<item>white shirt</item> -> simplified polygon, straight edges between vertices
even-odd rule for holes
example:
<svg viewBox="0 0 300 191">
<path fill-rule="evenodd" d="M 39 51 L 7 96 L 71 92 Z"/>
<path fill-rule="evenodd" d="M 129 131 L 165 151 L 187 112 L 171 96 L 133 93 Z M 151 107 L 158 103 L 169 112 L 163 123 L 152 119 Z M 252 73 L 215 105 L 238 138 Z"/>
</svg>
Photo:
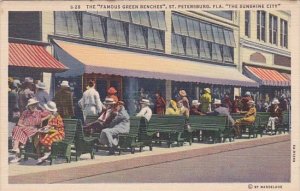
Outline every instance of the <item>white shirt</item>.
<svg viewBox="0 0 300 191">
<path fill-rule="evenodd" d="M 95 106 L 97 110 L 98 114 L 99 113 L 102 111 L 103 105 L 100 99 L 100 96 L 98 92 L 93 88 L 90 88 L 84 92 L 83 95 L 83 96 L 78 103 L 83 110 L 87 107 L 91 106 Z"/>
<path fill-rule="evenodd" d="M 140 111 L 136 116 L 139 117 L 144 117 L 149 121 L 150 120 L 152 115 L 152 111 L 149 106 L 145 106 L 147 107 L 143 107 Z"/>
</svg>

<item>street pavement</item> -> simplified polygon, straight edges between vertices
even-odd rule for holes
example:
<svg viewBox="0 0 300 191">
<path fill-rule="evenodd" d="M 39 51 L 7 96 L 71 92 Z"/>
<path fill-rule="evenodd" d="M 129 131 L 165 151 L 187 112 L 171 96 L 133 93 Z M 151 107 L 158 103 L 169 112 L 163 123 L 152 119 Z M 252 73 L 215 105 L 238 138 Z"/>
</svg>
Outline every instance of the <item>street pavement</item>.
<svg viewBox="0 0 300 191">
<path fill-rule="evenodd" d="M 94 176 L 66 181 L 62 183 L 176 183 L 193 183 L 230 182 L 238 183 L 247 182 L 289 182 L 291 177 L 290 152 L 290 141 L 286 141 L 248 148 L 244 148 L 237 150 L 218 153 L 214 154 L 168 162 L 125 170 L 118 171 Z"/>
</svg>

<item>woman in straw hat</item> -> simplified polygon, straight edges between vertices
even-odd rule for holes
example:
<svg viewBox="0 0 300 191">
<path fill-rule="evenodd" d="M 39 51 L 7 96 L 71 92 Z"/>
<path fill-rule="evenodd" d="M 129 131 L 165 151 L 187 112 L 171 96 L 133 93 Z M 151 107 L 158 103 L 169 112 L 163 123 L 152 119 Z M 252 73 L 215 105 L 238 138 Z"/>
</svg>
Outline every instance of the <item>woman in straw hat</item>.
<svg viewBox="0 0 300 191">
<path fill-rule="evenodd" d="M 204 94 L 200 97 L 201 107 L 201 111 L 205 113 L 207 112 L 211 112 L 211 104 L 212 100 L 211 95 L 211 90 L 209 88 L 205 88 L 204 90 Z"/>
<path fill-rule="evenodd" d="M 51 146 L 53 142 L 58 141 L 63 139 L 65 134 L 64 131 L 64 127 L 63 120 L 57 111 L 57 108 L 55 102 L 50 101 L 46 103 L 48 104 L 44 104 L 44 108 L 48 111 L 49 111 L 51 115 L 50 116 L 47 125 L 39 130 L 41 136 L 40 137 L 40 145 L 44 147 L 45 151 L 44 156 L 39 158 L 37 162 L 37 164 L 39 164 L 46 160 L 50 155 L 51 153 Z"/>
<path fill-rule="evenodd" d="M 30 98 L 26 107 L 27 108 L 22 114 L 19 119 L 17 126 L 13 129 L 12 136 L 13 142 L 14 142 L 12 151 L 16 153 L 16 157 L 11 161 L 12 163 L 20 161 L 21 158 L 19 157 L 20 151 L 20 144 L 21 144 L 25 145 L 28 139 L 33 136 L 38 132 L 38 128 L 42 123 L 42 122 L 50 117 L 49 113 L 47 112 L 43 112 L 37 109 L 38 103 L 39 103 L 36 99 L 32 98 L 31 99 Z"/>
<path fill-rule="evenodd" d="M 177 105 L 176 101 L 172 100 L 171 99 L 169 106 L 166 110 L 166 113 L 164 114 L 169 115 L 180 115 L 180 110 L 177 106 Z"/>
<path fill-rule="evenodd" d="M 190 108 L 189 101 L 187 97 L 187 94 L 185 90 L 180 90 L 179 93 L 181 99 L 178 101 L 178 105 L 180 109 L 182 115 L 189 117 L 187 116 L 189 116 L 189 112 Z"/>
<path fill-rule="evenodd" d="M 249 109 L 248 111 L 243 118 L 239 119 L 236 120 L 234 126 L 234 127 L 237 137 L 241 137 L 241 131 L 240 126 L 243 125 L 253 124 L 255 122 L 256 116 L 256 108 L 253 100 L 249 100 L 247 104 L 248 104 Z"/>
</svg>

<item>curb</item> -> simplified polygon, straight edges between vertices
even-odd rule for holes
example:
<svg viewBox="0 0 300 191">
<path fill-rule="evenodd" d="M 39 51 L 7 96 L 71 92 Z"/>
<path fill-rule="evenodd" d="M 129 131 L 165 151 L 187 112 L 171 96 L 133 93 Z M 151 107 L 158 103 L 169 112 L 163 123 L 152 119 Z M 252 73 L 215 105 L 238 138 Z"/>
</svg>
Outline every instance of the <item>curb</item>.
<svg viewBox="0 0 300 191">
<path fill-rule="evenodd" d="M 209 155 L 224 152 L 248 148 L 264 145 L 280 142 L 290 141 L 290 135 L 284 135 L 280 136 L 271 137 L 263 139 L 253 139 L 248 141 L 242 142 L 234 142 L 226 144 L 217 144 L 216 146 L 204 148 L 200 148 L 183 151 L 179 151 L 174 153 L 169 153 L 154 155 L 137 157 L 137 158 L 118 160 L 120 161 L 104 162 L 83 166 L 60 170 L 51 170 L 44 172 L 31 173 L 27 174 L 12 176 L 8 177 L 9 184 L 21 184 L 54 183 L 58 183 L 70 180 L 103 174 L 112 172 L 124 170 L 146 166 L 158 164 L 173 161 L 196 157 Z"/>
</svg>

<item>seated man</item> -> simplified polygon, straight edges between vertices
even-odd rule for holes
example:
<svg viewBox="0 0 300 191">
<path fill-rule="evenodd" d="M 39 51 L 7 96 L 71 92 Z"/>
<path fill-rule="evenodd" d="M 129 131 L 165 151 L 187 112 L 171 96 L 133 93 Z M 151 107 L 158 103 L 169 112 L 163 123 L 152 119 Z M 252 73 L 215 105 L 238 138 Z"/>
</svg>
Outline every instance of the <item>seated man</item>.
<svg viewBox="0 0 300 191">
<path fill-rule="evenodd" d="M 115 113 L 112 112 L 113 108 L 114 108 L 116 103 L 113 98 L 111 98 L 107 97 L 104 102 L 105 108 L 100 114 L 100 117 L 95 121 L 86 125 L 84 128 L 86 133 L 88 134 L 92 134 L 94 132 L 99 132 L 99 134 L 102 130 L 102 129 L 106 128 L 113 119 L 115 117 Z"/>
<path fill-rule="evenodd" d="M 254 101 L 252 100 L 250 100 L 247 102 L 249 109 L 248 111 L 243 118 L 239 119 L 236 120 L 234 125 L 235 127 L 236 136 L 239 138 L 240 136 L 241 138 L 241 131 L 240 126 L 243 125 L 248 125 L 248 124 L 250 125 L 254 123 L 256 118 L 256 109 L 254 103 Z"/>
<path fill-rule="evenodd" d="M 282 122 L 283 117 L 282 110 L 279 106 L 280 103 L 278 99 L 275 98 L 272 102 L 272 104 L 269 111 L 270 111 L 270 115 L 269 120 L 267 126 L 267 127 L 271 129 L 271 136 L 274 132 L 275 134 L 275 126 L 280 123 Z"/>
<path fill-rule="evenodd" d="M 217 99 L 216 98 L 213 104 L 215 108 L 213 112 L 206 113 L 206 115 L 222 116 L 227 116 L 229 121 L 231 122 L 231 126 L 232 125 L 235 123 L 234 120 L 230 114 L 228 108 L 220 106 L 222 105 L 221 100 Z"/>
<path fill-rule="evenodd" d="M 200 111 L 200 104 L 201 104 L 198 100 L 194 100 L 193 99 L 192 104 L 190 111 L 190 115 L 206 115 Z"/>
<path fill-rule="evenodd" d="M 109 146 L 109 154 L 112 155 L 114 154 L 114 149 L 118 144 L 118 135 L 121 133 L 129 133 L 130 127 L 130 123 L 129 116 L 125 108 L 124 107 L 124 102 L 120 101 L 116 104 L 116 107 L 111 111 L 116 115 L 106 129 L 103 129 L 100 135 L 100 144 Z"/>
<path fill-rule="evenodd" d="M 150 101 L 147 99 L 142 99 L 140 103 L 141 104 L 141 108 L 140 112 L 135 116 L 140 117 L 145 117 L 149 123 L 150 120 L 152 115 L 152 111 L 149 106 L 150 105 Z"/>
</svg>

